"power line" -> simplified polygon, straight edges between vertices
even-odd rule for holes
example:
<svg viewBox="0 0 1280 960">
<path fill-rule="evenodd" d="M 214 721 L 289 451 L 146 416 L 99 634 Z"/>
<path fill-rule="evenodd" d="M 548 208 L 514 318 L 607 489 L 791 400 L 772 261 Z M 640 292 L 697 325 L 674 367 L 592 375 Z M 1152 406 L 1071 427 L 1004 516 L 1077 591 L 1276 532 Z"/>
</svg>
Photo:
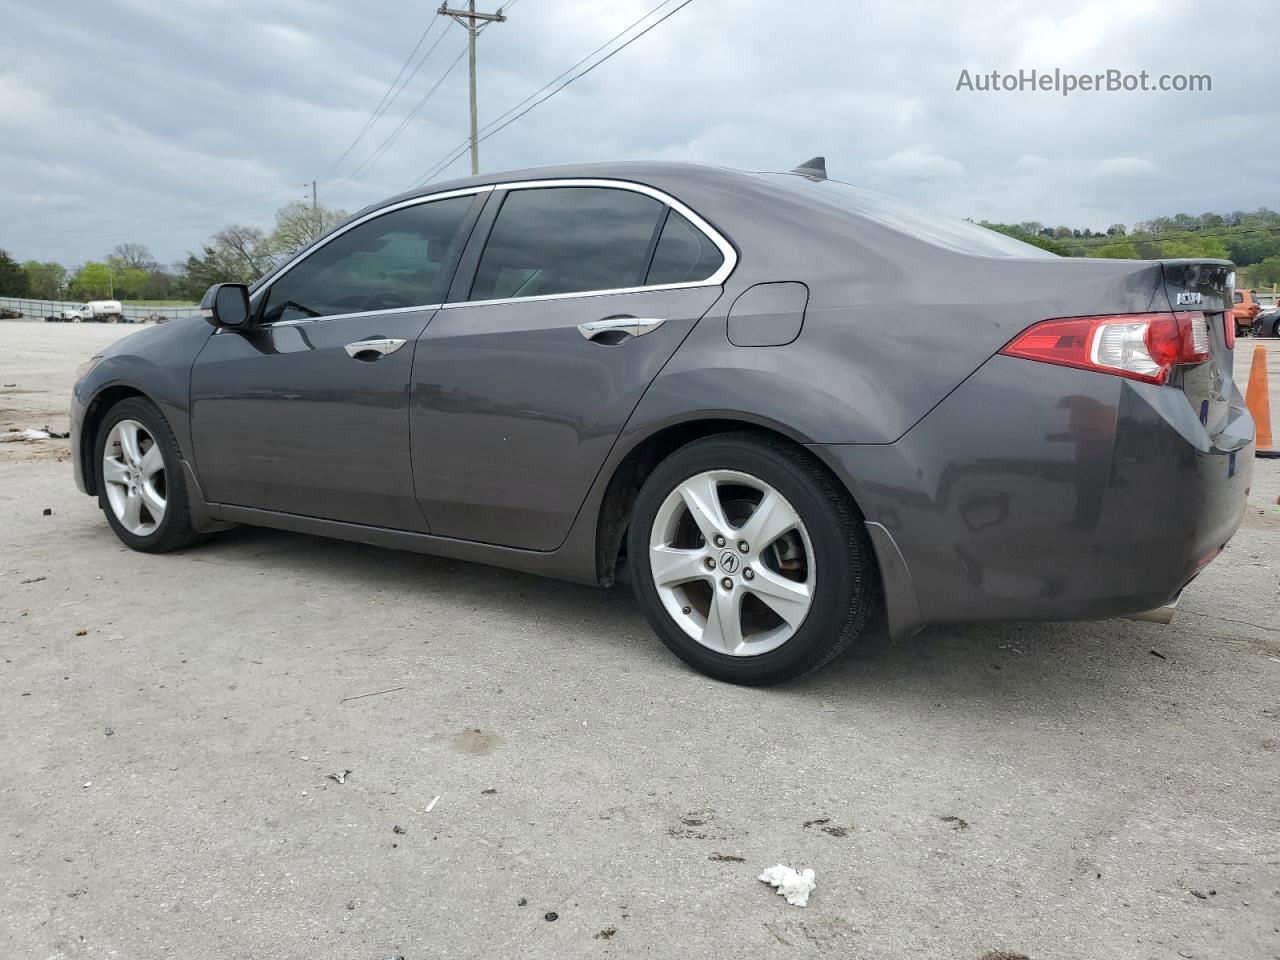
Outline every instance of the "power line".
<svg viewBox="0 0 1280 960">
<path fill-rule="evenodd" d="M 663 0 L 659 4 L 642 15 L 626 27 L 597 47 L 581 59 L 536 90 L 521 101 L 480 128 L 480 133 L 486 132 L 549 88 L 641 23 L 672 0 Z M 460 149 L 467 146 L 469 141 L 465 140 L 451 149 L 444 156 L 448 158 L 442 165 L 438 162 L 437 166 L 448 166 L 457 159 L 452 155 Z M 439 171 L 434 166 L 430 172 L 413 183 L 410 188 L 428 180 Z M 514 1 L 507 8 L 514 5 Z"/>
<path fill-rule="evenodd" d="M 685 0 L 641 31 L 585 69 L 574 75 L 546 94 L 478 138 L 478 142 L 482 142 L 523 117 L 540 105 L 553 97 L 571 84 L 590 73 L 675 14 L 690 4 L 694 0 Z M 438 164 L 415 182 L 413 186 L 428 182 L 458 159 L 466 149 L 460 152 L 451 151 L 445 160 Z M 609 40 L 604 46 L 615 41 L 635 26 L 634 23 Z M 664 0 L 645 15 L 642 20 L 653 14 L 671 0 Z M 587 59 L 594 54 L 589 54 Z"/>
<path fill-rule="evenodd" d="M 344 194 L 371 170 L 405 129 L 426 103 L 467 53 L 467 47 L 463 47 L 449 66 L 393 131 L 368 158 L 344 179 L 345 184 L 339 191 Z"/>
<path fill-rule="evenodd" d="M 326 181 L 360 141 L 395 102 L 406 87 L 437 47 L 447 31 L 448 23 L 444 23 L 445 28 L 401 84 L 401 78 L 430 33 L 440 21 L 433 19 L 420 36 L 413 49 L 400 68 L 396 76 L 387 88 L 356 136 L 341 154 L 319 179 Z"/>
</svg>

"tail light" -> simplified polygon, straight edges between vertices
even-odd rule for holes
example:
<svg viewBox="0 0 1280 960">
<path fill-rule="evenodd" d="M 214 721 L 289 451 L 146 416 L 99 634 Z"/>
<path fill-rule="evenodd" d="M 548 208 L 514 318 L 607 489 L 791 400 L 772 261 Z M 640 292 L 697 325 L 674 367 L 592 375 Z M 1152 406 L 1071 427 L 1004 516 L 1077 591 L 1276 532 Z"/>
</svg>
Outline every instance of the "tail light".
<svg viewBox="0 0 1280 960">
<path fill-rule="evenodd" d="M 1236 326 L 1234 316 L 1231 310 L 1228 310 L 1222 314 L 1222 319 L 1224 331 L 1225 346 L 1229 350 L 1233 350 L 1235 345 L 1236 335 Z"/>
<path fill-rule="evenodd" d="M 1027 329 L 999 352 L 1005 355 L 1111 374 L 1162 385 L 1173 366 L 1205 362 L 1209 355 L 1208 326 L 1203 312 L 1176 312 L 1078 317 L 1046 320 Z"/>
</svg>

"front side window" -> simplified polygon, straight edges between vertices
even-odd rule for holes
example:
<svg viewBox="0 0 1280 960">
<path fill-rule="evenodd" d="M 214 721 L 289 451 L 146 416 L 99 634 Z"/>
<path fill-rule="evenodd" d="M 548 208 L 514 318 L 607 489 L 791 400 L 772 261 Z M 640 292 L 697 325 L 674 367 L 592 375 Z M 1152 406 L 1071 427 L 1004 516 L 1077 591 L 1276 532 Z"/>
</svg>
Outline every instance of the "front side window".
<svg viewBox="0 0 1280 960">
<path fill-rule="evenodd" d="M 673 209 L 669 214 L 660 236 L 646 280 L 646 285 L 662 285 L 702 281 L 712 275 L 723 263 L 723 255 L 711 240 L 682 215 Z"/>
<path fill-rule="evenodd" d="M 482 255 L 469 298 L 474 301 L 561 294 L 643 286 L 652 242 L 665 205 L 651 197 L 629 190 L 598 187 L 555 187 L 512 190 L 505 198 Z"/>
<path fill-rule="evenodd" d="M 444 269 L 452 243 L 474 197 L 461 196 L 409 206 L 383 215 L 343 233 L 307 257 L 271 285 L 260 322 L 268 323 L 442 303 L 449 277 Z"/>
</svg>

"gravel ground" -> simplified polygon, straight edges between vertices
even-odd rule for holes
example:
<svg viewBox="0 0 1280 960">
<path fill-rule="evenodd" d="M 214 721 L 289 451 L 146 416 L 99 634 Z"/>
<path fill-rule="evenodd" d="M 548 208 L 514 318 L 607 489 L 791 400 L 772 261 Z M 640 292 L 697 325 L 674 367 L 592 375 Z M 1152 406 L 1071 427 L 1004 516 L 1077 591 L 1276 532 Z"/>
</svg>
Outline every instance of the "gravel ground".
<svg viewBox="0 0 1280 960">
<path fill-rule="evenodd" d="M 1280 461 L 1259 461 L 1248 516 L 1229 548 L 1187 591 L 1173 626 L 1120 622 L 931 629 L 897 645 L 878 634 L 814 677 L 777 690 L 744 690 L 714 683 L 688 671 L 654 639 L 626 590 L 600 591 L 472 565 L 244 527 L 183 553 L 155 558 L 123 549 L 90 501 L 74 491 L 63 442 L 0 444 L 0 825 L 0 957 L 242 958 L 629 957 L 1090 958 L 1280 958 Z M 0 425 L 65 427 L 65 399 L 76 364 L 127 328 L 0 323 L 0 385 Z M 754 877 L 775 862 L 816 869 L 818 886 L 805 909 L 790 906 Z"/>
</svg>

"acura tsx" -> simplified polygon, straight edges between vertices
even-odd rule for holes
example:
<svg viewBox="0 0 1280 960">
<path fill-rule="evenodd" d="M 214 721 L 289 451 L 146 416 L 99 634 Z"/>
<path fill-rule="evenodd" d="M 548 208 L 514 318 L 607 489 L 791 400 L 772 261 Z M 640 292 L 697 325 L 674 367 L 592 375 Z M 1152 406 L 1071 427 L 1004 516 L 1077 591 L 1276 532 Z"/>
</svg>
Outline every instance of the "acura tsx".
<svg viewBox="0 0 1280 960">
<path fill-rule="evenodd" d="M 176 550 L 230 524 L 253 524 L 453 557 L 596 585 L 629 578 L 652 629 L 676 655 L 713 677 L 749 685 L 779 682 L 822 666 L 861 634 L 879 604 L 895 638 L 934 623 L 1145 617 L 1164 620 L 1185 585 L 1222 549 L 1241 521 L 1253 464 L 1253 424 L 1231 379 L 1233 266 L 1224 260 L 1068 260 L 969 222 L 953 221 L 829 178 L 818 158 L 788 173 L 757 173 L 678 163 L 614 163 L 555 167 L 470 178 L 401 195 L 362 211 L 252 285 L 218 284 L 204 297 L 203 314 L 125 337 L 86 364 L 74 388 L 72 418 L 75 477 L 125 545 L 148 552 Z"/>
</svg>

